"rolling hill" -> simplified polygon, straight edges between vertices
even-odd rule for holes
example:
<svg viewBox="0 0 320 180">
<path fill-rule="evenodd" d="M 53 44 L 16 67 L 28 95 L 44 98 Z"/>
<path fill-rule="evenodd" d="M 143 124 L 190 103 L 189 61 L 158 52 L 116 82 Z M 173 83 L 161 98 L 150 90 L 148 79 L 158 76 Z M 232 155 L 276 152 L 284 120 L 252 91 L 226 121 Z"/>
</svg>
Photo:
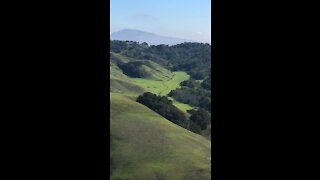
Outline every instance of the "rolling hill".
<svg viewBox="0 0 320 180">
<path fill-rule="evenodd" d="M 120 53 L 110 52 L 110 140 L 110 179 L 115 180 L 135 179 L 140 180 L 207 180 L 211 179 L 211 141 L 203 136 L 196 134 L 173 123 L 163 117 L 142 104 L 136 102 L 136 98 L 145 92 L 149 92 L 163 96 L 168 95 L 170 91 L 179 88 L 182 81 L 188 80 L 190 77 L 185 71 L 173 71 L 168 69 L 152 60 L 134 58 L 126 56 Z M 175 101 L 173 98 L 170 98 L 175 106 L 183 112 L 187 114 L 186 110 L 193 109 L 190 105 Z M 139 77 L 133 77 L 138 72 Z M 133 72 L 127 73 L 131 70 Z"/>
<path fill-rule="evenodd" d="M 144 92 L 150 92 L 156 94 L 162 95 L 166 95 L 172 90 L 178 88 L 181 82 L 189 79 L 189 75 L 183 71 L 172 72 L 160 65 L 154 62 L 147 60 L 138 60 L 133 58 L 129 58 L 119 54 L 111 52 L 110 59 L 110 92 L 119 93 L 136 98 Z M 128 63 L 137 62 L 137 61 L 141 62 L 145 65 L 141 68 L 144 70 L 150 72 L 151 76 L 148 76 L 144 78 L 135 78 L 125 75 L 121 69 L 117 64 L 120 63 Z M 182 103 L 170 98 L 176 106 L 185 112 L 190 109 L 193 109 L 190 105 Z"/>
</svg>

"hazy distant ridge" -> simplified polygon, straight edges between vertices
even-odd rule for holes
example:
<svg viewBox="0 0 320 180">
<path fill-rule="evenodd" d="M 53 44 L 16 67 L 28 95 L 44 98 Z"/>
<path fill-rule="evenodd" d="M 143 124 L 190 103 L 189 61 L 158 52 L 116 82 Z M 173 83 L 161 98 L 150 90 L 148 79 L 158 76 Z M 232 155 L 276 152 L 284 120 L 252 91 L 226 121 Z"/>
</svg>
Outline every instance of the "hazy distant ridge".
<svg viewBox="0 0 320 180">
<path fill-rule="evenodd" d="M 171 37 L 162 36 L 152 33 L 136 30 L 129 29 L 125 29 L 117 32 L 112 33 L 110 37 L 112 41 L 113 40 L 130 41 L 136 41 L 141 43 L 144 42 L 148 43 L 150 45 L 156 45 L 163 44 L 172 45 L 179 44 L 185 42 L 197 42 L 193 40 L 191 40 L 183 39 Z"/>
</svg>

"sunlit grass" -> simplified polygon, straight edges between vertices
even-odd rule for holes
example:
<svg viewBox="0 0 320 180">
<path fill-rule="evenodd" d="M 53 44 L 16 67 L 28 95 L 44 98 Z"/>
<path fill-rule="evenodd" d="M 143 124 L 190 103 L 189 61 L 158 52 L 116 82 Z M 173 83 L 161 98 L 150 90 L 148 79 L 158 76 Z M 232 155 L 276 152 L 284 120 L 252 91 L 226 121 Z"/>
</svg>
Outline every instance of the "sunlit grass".
<svg viewBox="0 0 320 180">
<path fill-rule="evenodd" d="M 203 179 L 210 179 L 211 168 L 210 166 L 211 162 L 210 155 L 211 142 L 203 137 L 178 126 L 165 119 L 161 116 L 144 106 L 118 93 L 110 93 L 110 111 L 111 115 L 110 120 L 111 142 L 111 156 L 113 160 L 113 167 L 115 167 L 111 175 L 112 179 L 120 178 L 139 179 L 154 179 L 158 178 L 167 179 L 184 179 L 196 175 Z"/>
</svg>

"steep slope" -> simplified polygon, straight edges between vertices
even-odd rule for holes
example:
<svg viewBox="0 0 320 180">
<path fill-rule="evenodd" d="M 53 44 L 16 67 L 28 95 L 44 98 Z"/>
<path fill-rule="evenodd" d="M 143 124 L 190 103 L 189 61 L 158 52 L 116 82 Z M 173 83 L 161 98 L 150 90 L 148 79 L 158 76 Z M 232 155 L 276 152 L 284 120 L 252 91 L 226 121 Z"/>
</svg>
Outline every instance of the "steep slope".
<svg viewBox="0 0 320 180">
<path fill-rule="evenodd" d="M 204 180 L 211 179 L 211 160 L 210 156 L 211 142 L 203 137 L 182 128 L 172 123 L 146 107 L 128 98 L 121 94 L 115 93 L 110 93 L 110 109 L 111 115 L 110 119 L 111 131 L 111 150 L 110 154 L 111 172 L 110 179 L 141 179 L 156 180 L 160 179 L 164 180 L 169 179 L 179 180 L 198 179 Z"/>
</svg>

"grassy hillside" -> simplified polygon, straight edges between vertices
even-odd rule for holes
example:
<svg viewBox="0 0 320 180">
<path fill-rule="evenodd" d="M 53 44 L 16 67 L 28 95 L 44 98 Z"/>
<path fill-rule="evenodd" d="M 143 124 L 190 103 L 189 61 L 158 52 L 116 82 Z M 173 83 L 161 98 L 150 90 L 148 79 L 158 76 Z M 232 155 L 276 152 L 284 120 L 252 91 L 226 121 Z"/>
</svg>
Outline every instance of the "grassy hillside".
<svg viewBox="0 0 320 180">
<path fill-rule="evenodd" d="M 144 73 L 144 77 L 141 78 L 147 79 L 156 80 L 160 81 L 164 79 L 170 78 L 172 75 L 171 71 L 170 71 L 158 64 L 152 61 L 148 60 L 141 60 L 128 57 L 112 52 L 110 52 L 110 62 L 114 65 L 118 66 L 119 69 L 121 69 L 121 65 L 127 65 L 125 64 L 135 63 L 134 67 L 136 67 L 140 71 Z"/>
<path fill-rule="evenodd" d="M 145 92 L 149 92 L 163 96 L 167 95 L 170 91 L 179 87 L 181 82 L 190 78 L 187 73 L 182 71 L 172 72 L 160 65 L 154 62 L 146 60 L 139 60 L 131 58 L 115 53 L 111 53 L 110 66 L 110 110 L 111 114 L 110 121 L 111 132 L 110 137 L 111 142 L 110 159 L 111 170 L 110 178 L 114 180 L 136 179 L 141 180 L 204 180 L 211 179 L 211 141 L 201 136 L 189 131 L 169 121 L 145 106 L 135 101 L 137 97 Z M 143 62 L 138 70 L 144 72 L 147 76 L 140 78 L 134 78 L 124 74 L 122 69 L 117 65 L 132 62 Z M 193 107 L 170 98 L 175 106 L 185 112 Z"/>
<path fill-rule="evenodd" d="M 190 78 L 189 77 L 186 72 L 172 72 L 169 77 L 164 78 L 160 81 L 150 80 L 151 79 L 135 78 L 130 78 L 134 83 L 142 87 L 147 91 L 152 93 L 164 96 L 166 95 L 172 90 L 177 88 L 181 82 L 186 80 Z"/>
<path fill-rule="evenodd" d="M 182 128 L 172 123 L 156 113 L 122 94 L 116 93 L 110 93 L 110 109 L 111 115 L 110 119 L 111 131 L 111 148 L 110 161 L 112 169 L 110 177 L 114 180 L 118 179 L 159 180 L 159 179 L 186 180 L 197 179 L 202 180 L 211 179 L 211 161 L 210 157 L 211 142 L 203 137 Z"/>
<path fill-rule="evenodd" d="M 185 72 L 180 71 L 176 72 L 172 72 L 168 70 L 160 65 L 151 61 L 144 61 L 126 57 L 122 55 L 115 53 L 111 53 L 110 68 L 110 92 L 119 93 L 127 95 L 132 97 L 136 97 L 144 92 L 149 92 L 160 95 L 164 96 L 168 94 L 172 90 L 178 88 L 181 82 L 189 79 L 191 77 Z M 133 78 L 123 74 L 122 70 L 118 67 L 117 63 L 125 63 L 134 62 L 139 60 L 145 64 L 141 67 L 152 74 L 152 76 L 144 78 Z M 186 104 L 176 101 L 171 98 L 173 100 L 173 104 L 186 113 L 186 110 L 192 109 L 191 105 Z"/>
</svg>

